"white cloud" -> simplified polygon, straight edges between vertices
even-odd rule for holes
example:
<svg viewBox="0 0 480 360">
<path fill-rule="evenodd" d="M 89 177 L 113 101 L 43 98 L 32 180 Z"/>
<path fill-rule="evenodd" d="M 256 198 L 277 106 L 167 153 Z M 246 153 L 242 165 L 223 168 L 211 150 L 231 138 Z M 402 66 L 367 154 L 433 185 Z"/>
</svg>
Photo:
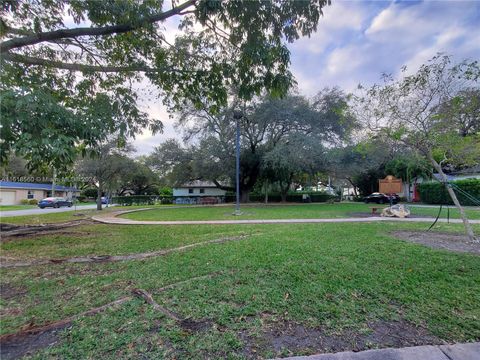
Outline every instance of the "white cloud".
<svg viewBox="0 0 480 360">
<path fill-rule="evenodd" d="M 478 27 L 480 10 L 480 2 L 472 1 L 431 1 L 410 3 L 341 1 L 335 1 L 332 6 L 326 7 L 324 16 L 320 19 L 317 32 L 290 45 L 292 64 L 292 71 L 296 77 L 300 93 L 311 96 L 326 86 L 332 87 L 336 85 L 347 91 L 354 91 L 358 83 L 369 85 L 380 80 L 381 72 L 398 74 L 404 64 L 413 72 L 439 51 L 455 55 L 457 60 L 465 58 L 480 58 L 480 32 Z M 153 136 L 147 132 L 134 141 L 139 154 L 146 154 L 162 141 L 170 137 L 181 138 L 181 134 L 173 126 L 174 120 L 170 119 L 166 110 L 156 97 L 144 101 L 149 113 L 165 122 L 165 133 Z M 168 39 L 177 32 L 178 20 L 164 23 Z"/>
<path fill-rule="evenodd" d="M 341 2 L 335 19 L 326 12 L 324 22 L 328 25 L 336 20 L 345 27 L 336 31 L 332 28 L 326 32 L 319 25 L 319 34 L 315 34 L 311 39 L 326 39 L 326 43 L 290 47 L 292 51 L 292 70 L 297 79 L 300 92 L 310 96 L 323 87 L 337 85 L 348 91 L 354 91 L 358 82 L 368 85 L 379 81 L 382 73 L 398 74 L 403 65 L 414 71 L 422 64 L 439 52 L 453 54 L 458 59 L 480 57 L 480 33 L 477 29 L 480 11 L 480 2 L 421 2 L 421 3 L 351 2 Z M 353 19 L 349 29 L 343 19 Z M 308 39 L 303 39 L 298 44 L 307 44 Z M 359 7 L 363 9 L 363 13 L 358 11 Z"/>
<path fill-rule="evenodd" d="M 309 52 L 313 54 L 322 54 L 329 46 L 337 44 L 341 37 L 338 35 L 352 30 L 357 31 L 361 29 L 362 25 L 366 18 L 367 14 L 363 7 L 353 2 L 335 2 L 324 9 L 324 16 L 320 18 L 317 31 L 309 37 L 304 37 L 293 43 L 290 47 L 293 51 L 298 50 Z"/>
</svg>

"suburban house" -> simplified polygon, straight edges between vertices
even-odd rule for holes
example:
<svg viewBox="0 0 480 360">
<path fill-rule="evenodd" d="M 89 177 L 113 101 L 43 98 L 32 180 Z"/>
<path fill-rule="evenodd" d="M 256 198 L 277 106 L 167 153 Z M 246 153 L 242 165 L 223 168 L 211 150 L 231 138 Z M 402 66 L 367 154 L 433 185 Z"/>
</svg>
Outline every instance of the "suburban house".
<svg viewBox="0 0 480 360">
<path fill-rule="evenodd" d="M 52 194 L 52 184 L 43 184 L 19 182 L 0 181 L 0 205 L 15 205 L 20 204 L 23 199 L 33 199 L 40 200 L 50 196 L 68 198 L 66 199 L 71 199 L 75 193 L 80 192 L 76 188 L 59 185 L 55 185 L 54 194 Z"/>
<path fill-rule="evenodd" d="M 218 188 L 213 182 L 197 180 L 190 182 L 173 188 L 173 196 L 175 204 L 211 204 L 224 202 L 226 191 Z"/>
</svg>

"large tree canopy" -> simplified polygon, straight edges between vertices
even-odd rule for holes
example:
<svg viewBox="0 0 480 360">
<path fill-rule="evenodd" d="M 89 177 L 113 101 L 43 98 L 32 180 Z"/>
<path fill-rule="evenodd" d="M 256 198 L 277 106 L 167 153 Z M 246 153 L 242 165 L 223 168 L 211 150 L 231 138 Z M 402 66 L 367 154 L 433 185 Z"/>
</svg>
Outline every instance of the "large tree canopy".
<svg viewBox="0 0 480 360">
<path fill-rule="evenodd" d="M 235 177 L 235 142 L 236 126 L 233 120 L 234 110 L 237 107 L 241 109 L 242 116 L 239 120 L 241 132 L 240 185 L 243 201 L 248 200 L 248 195 L 263 173 L 268 173 L 270 181 L 281 182 L 287 190 L 293 178 L 298 172 L 316 173 L 322 165 L 322 156 L 325 148 L 333 144 L 340 144 L 348 138 L 357 122 L 348 109 L 347 96 L 337 89 L 325 89 L 311 101 L 301 96 L 291 94 L 281 99 L 265 96 L 256 98 L 248 102 L 238 101 L 216 113 L 209 112 L 208 108 L 198 109 L 192 104 L 183 108 L 179 118 L 179 126 L 183 127 L 187 139 L 195 140 L 189 148 L 182 147 L 175 141 L 170 141 L 157 148 L 150 158 L 150 163 L 159 169 L 172 176 L 175 182 L 197 179 L 211 180 L 222 188 L 232 191 Z"/>
<path fill-rule="evenodd" d="M 134 1 L 126 0 L 107 1 L 87 0 L 41 0 L 35 1 L 7 0 L 2 2 L 0 25 L 0 52 L 2 71 L 1 86 L 3 130 L 10 129 L 2 137 L 2 161 L 7 160 L 7 152 L 18 151 L 32 163 L 38 163 L 41 152 L 45 161 L 70 162 L 74 158 L 73 149 L 78 145 L 93 146 L 115 130 L 122 137 L 131 136 L 148 126 L 153 131 L 161 130 L 161 122 L 150 118 L 138 108 L 135 85 L 146 78 L 160 93 L 163 101 L 172 107 L 179 106 L 188 101 L 196 105 L 207 104 L 212 112 L 227 103 L 227 89 L 233 84 L 237 87 L 240 98 L 247 99 L 264 89 L 275 94 L 285 94 L 294 79 L 289 70 L 289 52 L 285 44 L 315 31 L 323 9 L 331 0 L 295 1 L 188 0 L 183 2 L 155 0 Z M 171 17 L 178 21 L 180 32 L 169 42 L 163 23 Z M 50 145 L 48 139 L 57 139 Z"/>
</svg>

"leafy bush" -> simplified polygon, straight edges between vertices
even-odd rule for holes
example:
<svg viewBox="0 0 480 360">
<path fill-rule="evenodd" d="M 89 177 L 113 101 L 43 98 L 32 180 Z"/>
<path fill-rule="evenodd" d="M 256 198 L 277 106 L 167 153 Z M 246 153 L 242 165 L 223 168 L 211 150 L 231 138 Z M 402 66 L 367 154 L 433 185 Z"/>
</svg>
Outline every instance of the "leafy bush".
<svg viewBox="0 0 480 360">
<path fill-rule="evenodd" d="M 38 200 L 36 199 L 29 199 L 28 202 L 29 205 L 36 205 L 38 204 Z"/>
<path fill-rule="evenodd" d="M 29 199 L 21 199 L 20 201 L 21 205 L 28 205 L 29 203 Z"/>
<path fill-rule="evenodd" d="M 422 201 L 429 204 L 453 204 L 453 203 L 443 183 L 437 182 L 426 182 L 418 185 L 418 190 Z M 465 180 L 460 180 L 451 182 L 455 190 L 455 186 L 459 187 L 459 188 L 480 201 L 480 179 L 467 179 Z M 459 200 L 462 205 L 476 205 L 469 199 L 459 191 L 455 191 L 455 192 Z"/>
<path fill-rule="evenodd" d="M 160 203 L 163 205 L 168 204 L 172 204 L 173 202 L 173 196 L 168 196 L 170 197 L 163 197 L 160 199 Z"/>
<path fill-rule="evenodd" d="M 165 186 L 160 189 L 159 194 L 165 196 L 172 196 L 173 194 L 173 189 L 171 187 Z"/>
<path fill-rule="evenodd" d="M 77 201 L 80 202 L 85 202 L 87 201 L 87 197 L 82 195 L 80 195 L 76 197 Z"/>
<path fill-rule="evenodd" d="M 83 190 L 82 189 L 81 195 L 88 198 L 97 198 L 97 189 L 95 188 L 87 188 Z"/>
<path fill-rule="evenodd" d="M 337 197 L 336 196 L 324 193 L 314 193 L 310 195 L 310 197 L 312 202 L 328 202 L 329 200 L 333 200 Z"/>
<path fill-rule="evenodd" d="M 331 200 L 333 201 L 336 197 L 325 193 L 317 192 L 294 192 L 287 194 L 286 201 L 291 202 L 304 203 L 303 195 L 306 194 L 309 196 L 309 202 L 327 202 Z M 268 202 L 281 202 L 283 197 L 278 193 L 272 193 L 268 195 Z M 250 202 L 265 202 L 265 195 L 255 194 L 250 194 Z M 235 195 L 231 195 L 227 194 L 224 201 L 228 203 L 237 201 Z"/>
</svg>

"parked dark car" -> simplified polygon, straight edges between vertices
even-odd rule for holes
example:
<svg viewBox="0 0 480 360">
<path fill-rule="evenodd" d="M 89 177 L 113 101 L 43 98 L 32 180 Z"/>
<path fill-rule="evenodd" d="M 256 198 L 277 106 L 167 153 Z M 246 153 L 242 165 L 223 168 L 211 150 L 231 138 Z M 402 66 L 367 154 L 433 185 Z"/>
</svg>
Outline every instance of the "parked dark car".
<svg viewBox="0 0 480 360">
<path fill-rule="evenodd" d="M 399 201 L 399 196 L 396 194 L 387 194 L 375 192 L 364 198 L 364 202 L 367 203 L 388 204 L 392 201 L 392 204 L 397 204 Z"/>
<path fill-rule="evenodd" d="M 42 209 L 48 207 L 58 208 L 64 206 L 66 206 L 71 207 L 73 203 L 70 201 L 63 198 L 55 197 L 50 197 L 42 200 L 38 203 L 38 207 Z"/>
</svg>

